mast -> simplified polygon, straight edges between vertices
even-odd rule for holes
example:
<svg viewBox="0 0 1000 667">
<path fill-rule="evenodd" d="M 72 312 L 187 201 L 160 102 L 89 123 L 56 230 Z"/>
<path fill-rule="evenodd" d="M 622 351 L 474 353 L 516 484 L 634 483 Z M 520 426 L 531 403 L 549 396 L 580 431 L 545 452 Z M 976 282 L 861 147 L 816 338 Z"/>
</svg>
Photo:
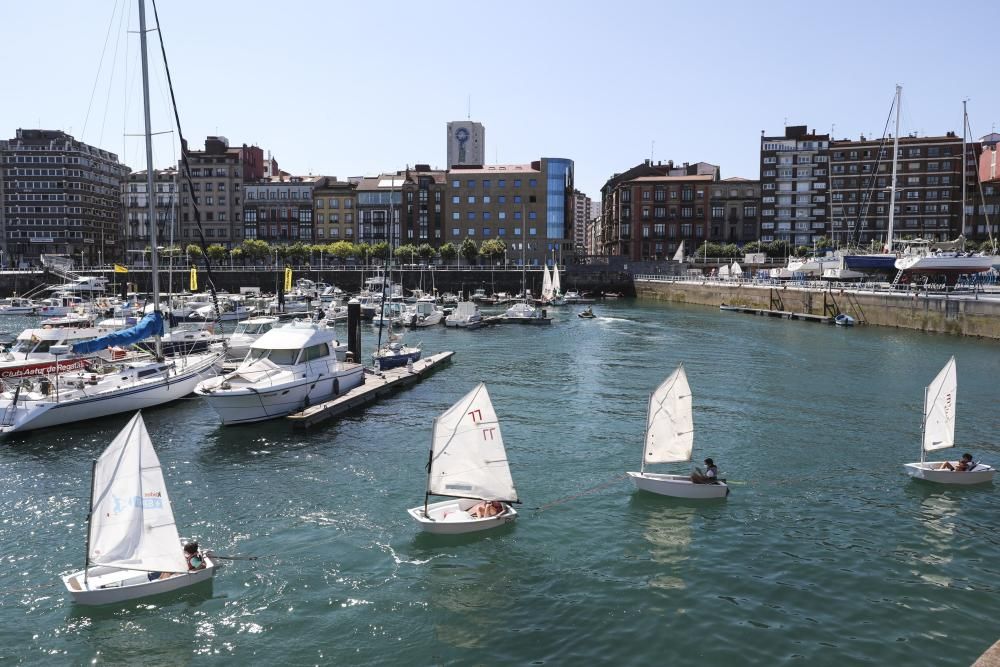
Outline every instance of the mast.
<svg viewBox="0 0 1000 667">
<path fill-rule="evenodd" d="M 646 441 L 648 436 L 649 428 L 649 417 L 652 409 L 653 393 L 651 391 L 648 402 L 647 411 L 646 429 L 644 430 L 642 452 L 640 470 L 640 474 L 644 473 Z"/>
<path fill-rule="evenodd" d="M 431 470 L 434 454 L 434 438 L 433 434 L 435 433 L 438 420 L 436 416 L 432 428 L 432 444 L 429 451 L 429 456 L 427 466 L 427 483 L 425 488 L 424 517 L 429 518 L 427 510 L 430 492 Z"/>
<path fill-rule="evenodd" d="M 887 241 L 888 253 L 892 254 L 893 250 L 893 236 L 894 214 L 896 194 L 896 187 L 898 152 L 898 147 L 900 120 L 901 92 L 901 86 L 897 84 L 895 104 L 896 109 L 895 128 L 893 143 L 893 153 L 892 170 L 890 190 L 890 203 L 888 225 Z"/>
<path fill-rule="evenodd" d="M 929 387 L 925 387 L 924 406 L 921 429 L 920 452 L 920 462 L 923 463 L 925 459 L 924 442 L 926 427 L 927 406 L 928 390 Z"/>
<path fill-rule="evenodd" d="M 961 226 L 961 236 L 964 238 L 966 226 L 966 195 L 967 181 L 966 174 L 967 152 L 967 101 L 963 99 L 963 130 L 962 165 L 962 181 Z"/>
<path fill-rule="evenodd" d="M 159 313 L 160 306 L 159 299 L 158 254 L 157 245 L 157 225 L 155 217 L 154 194 L 154 179 L 149 94 L 149 85 L 145 6 L 145 0 L 137 0 L 139 13 L 144 116 L 147 177 L 147 198 L 151 254 L 151 285 L 153 296 L 154 313 Z M 158 333 L 155 337 L 155 352 L 157 360 L 162 359 L 162 345 L 161 338 Z"/>
<path fill-rule="evenodd" d="M 379 316 L 379 329 L 377 350 L 381 349 L 382 332 L 385 321 L 384 317 L 386 313 L 385 309 L 386 295 L 390 273 L 391 259 L 393 253 L 392 244 L 392 231 L 394 207 L 393 199 L 395 182 L 394 175 L 391 180 L 390 191 L 390 197 L 387 226 L 386 228 L 387 246 L 388 245 L 385 271 L 382 282 L 382 295 Z"/>
<path fill-rule="evenodd" d="M 92 469 L 90 495 L 88 501 L 87 530 L 84 573 L 84 588 L 87 588 L 87 583 L 89 568 L 89 549 L 91 540 L 93 505 L 93 496 L 96 471 L 97 459 L 92 460 Z"/>
<path fill-rule="evenodd" d="M 526 285 L 526 236 L 525 219 L 526 217 L 524 205 L 522 203 L 522 275 L 522 297 L 526 305 L 528 301 Z"/>
</svg>

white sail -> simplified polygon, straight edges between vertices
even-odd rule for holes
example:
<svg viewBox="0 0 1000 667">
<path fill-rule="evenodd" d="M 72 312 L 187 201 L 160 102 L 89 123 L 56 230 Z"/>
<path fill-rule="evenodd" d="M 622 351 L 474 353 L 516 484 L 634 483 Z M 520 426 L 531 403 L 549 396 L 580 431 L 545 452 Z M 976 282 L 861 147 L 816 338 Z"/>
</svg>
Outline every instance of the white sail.
<svg viewBox="0 0 1000 667">
<path fill-rule="evenodd" d="M 679 366 L 653 393 L 650 398 L 648 412 L 643 463 L 685 462 L 691 459 L 693 447 L 693 421 L 691 391 L 683 366 Z"/>
<path fill-rule="evenodd" d="M 511 477 L 498 421 L 485 385 L 481 383 L 435 420 L 428 486 L 428 493 L 454 497 L 517 502 L 517 494 Z"/>
<path fill-rule="evenodd" d="M 541 297 L 544 299 L 550 299 L 553 295 L 553 290 L 551 277 L 549 273 L 547 265 L 543 265 L 543 277 L 541 293 Z"/>
<path fill-rule="evenodd" d="M 955 360 L 953 356 L 927 388 L 925 397 L 923 451 L 931 451 L 953 447 L 956 415 L 957 375 Z"/>
<path fill-rule="evenodd" d="M 90 565 L 105 565 L 137 570 L 171 572 L 186 572 L 187 568 L 159 462 L 140 413 L 136 414 L 95 463 L 88 560 Z"/>
<path fill-rule="evenodd" d="M 721 278 L 728 278 L 730 275 L 730 269 L 728 265 L 722 265 L 718 270 L 718 276 Z"/>
<path fill-rule="evenodd" d="M 742 277 L 743 273 L 741 266 L 738 262 L 734 261 L 730 268 L 730 275 L 734 277 Z"/>
<path fill-rule="evenodd" d="M 673 261 L 682 262 L 684 261 L 685 254 L 684 253 L 684 241 L 682 240 L 676 252 L 673 257 Z"/>
<path fill-rule="evenodd" d="M 559 296 L 561 293 L 561 283 L 557 264 L 554 263 L 552 273 L 552 288 L 553 296 Z"/>
</svg>

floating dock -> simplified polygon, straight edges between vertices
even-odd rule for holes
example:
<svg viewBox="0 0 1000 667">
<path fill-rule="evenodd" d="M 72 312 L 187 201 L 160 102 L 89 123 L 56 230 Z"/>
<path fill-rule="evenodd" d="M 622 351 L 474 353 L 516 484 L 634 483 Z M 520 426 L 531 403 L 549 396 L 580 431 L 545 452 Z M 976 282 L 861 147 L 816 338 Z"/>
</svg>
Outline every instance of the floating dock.
<svg viewBox="0 0 1000 667">
<path fill-rule="evenodd" d="M 334 418 L 375 401 L 391 393 L 420 381 L 424 377 L 448 362 L 455 353 L 451 351 L 445 351 L 413 362 L 412 369 L 405 366 L 386 370 L 378 373 L 366 368 L 363 384 L 329 401 L 311 406 L 300 412 L 292 414 L 286 417 L 295 428 L 307 428 L 326 420 Z"/>
<path fill-rule="evenodd" d="M 796 320 L 801 320 L 827 324 L 835 324 L 835 318 L 822 315 L 817 315 L 806 313 L 799 313 L 788 311 L 756 308 L 739 306 L 733 306 L 722 304 L 719 309 L 723 311 L 736 312 L 755 315 Z"/>
</svg>

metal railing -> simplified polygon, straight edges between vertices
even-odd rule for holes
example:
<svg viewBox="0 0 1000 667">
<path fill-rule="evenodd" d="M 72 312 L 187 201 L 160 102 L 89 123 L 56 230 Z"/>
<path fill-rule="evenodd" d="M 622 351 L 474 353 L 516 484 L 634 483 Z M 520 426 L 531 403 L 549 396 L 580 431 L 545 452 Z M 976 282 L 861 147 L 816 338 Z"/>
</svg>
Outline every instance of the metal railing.
<svg viewBox="0 0 1000 667">
<path fill-rule="evenodd" d="M 676 283 L 696 285 L 715 285 L 736 287 L 785 288 L 819 291 L 828 291 L 832 290 L 856 293 L 878 293 L 908 295 L 925 294 L 932 296 L 977 296 L 981 294 L 988 296 L 1000 296 L 1000 286 L 987 283 L 961 283 L 951 286 L 940 284 L 901 284 L 897 285 L 884 281 L 849 282 L 821 280 L 793 280 L 767 279 L 754 277 L 740 278 L 730 278 L 714 276 L 677 276 L 644 274 L 632 276 L 634 281 L 661 283 Z"/>
</svg>

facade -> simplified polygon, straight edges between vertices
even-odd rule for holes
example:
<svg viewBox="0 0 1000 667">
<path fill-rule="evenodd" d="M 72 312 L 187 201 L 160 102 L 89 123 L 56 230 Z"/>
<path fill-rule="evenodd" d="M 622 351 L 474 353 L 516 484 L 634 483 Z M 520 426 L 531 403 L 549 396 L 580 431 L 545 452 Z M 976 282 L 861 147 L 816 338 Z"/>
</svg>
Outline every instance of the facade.
<svg viewBox="0 0 1000 667">
<path fill-rule="evenodd" d="M 356 183 L 349 181 L 342 181 L 334 177 L 321 177 L 316 183 L 312 193 L 315 229 L 315 242 L 321 244 L 344 240 L 353 242 L 356 236 L 355 227 Z"/>
<path fill-rule="evenodd" d="M 711 221 L 709 239 L 714 242 L 726 244 L 735 243 L 741 245 L 745 243 L 758 240 L 760 235 L 760 181 L 736 177 L 722 180 L 711 188 L 710 211 Z"/>
<path fill-rule="evenodd" d="M 244 183 L 258 181 L 263 178 L 265 166 L 262 149 L 255 146 L 230 147 L 226 137 L 211 136 L 206 138 L 204 151 L 192 151 L 183 145 L 190 166 L 194 200 L 183 170 L 183 160 L 177 165 L 180 172 L 179 187 L 181 194 L 180 244 L 184 245 L 198 241 L 195 206 L 208 244 L 217 243 L 230 248 L 237 246 L 243 240 L 244 228 L 242 221 L 243 198 L 242 187 Z"/>
<path fill-rule="evenodd" d="M 146 171 L 138 171 L 130 174 L 124 186 L 123 198 L 125 209 L 125 222 L 122 230 L 123 242 L 126 254 L 124 259 L 130 263 L 143 262 L 150 245 L 150 231 L 148 218 L 147 175 Z M 162 170 L 154 170 L 154 198 L 155 216 L 157 223 L 157 245 L 166 247 L 173 243 L 179 245 L 177 219 L 179 199 L 176 168 L 170 168 Z"/>
<path fill-rule="evenodd" d="M 702 244 L 710 234 L 710 190 L 719 180 L 719 166 L 702 162 L 675 166 L 673 161 L 655 163 L 647 161 L 609 179 L 602 188 L 602 205 L 601 244 L 604 255 L 628 257 L 633 260 L 662 259 L 671 257 L 683 241 L 688 251 Z"/>
<path fill-rule="evenodd" d="M 810 246 L 821 237 L 829 236 L 828 165 L 830 137 L 807 130 L 807 126 L 787 126 L 783 136 L 761 136 L 760 166 L 761 200 L 761 242 L 783 240 L 797 246 L 802 245 Z"/>
<path fill-rule="evenodd" d="M 242 232 L 243 238 L 263 240 L 271 244 L 293 244 L 299 242 L 312 244 L 316 238 L 313 215 L 314 210 L 313 189 L 325 177 L 315 176 L 280 176 L 242 185 L 244 195 Z"/>
<path fill-rule="evenodd" d="M 555 261 L 562 263 L 573 254 L 572 228 L 573 222 L 574 165 L 572 160 L 560 158 L 542 158 L 527 164 L 450 168 L 447 173 L 447 197 L 443 207 L 446 211 L 442 241 L 460 244 L 468 237 L 478 244 L 495 238 L 504 241 L 508 250 L 508 262 L 519 265 L 523 258 L 530 266 Z"/>
<path fill-rule="evenodd" d="M 428 165 L 419 164 L 404 172 L 403 195 L 401 242 L 419 245 L 426 243 L 436 247 L 442 243 L 448 186 L 447 181 L 447 172 L 443 170 L 432 170 Z"/>
<path fill-rule="evenodd" d="M 592 200 L 585 194 L 577 190 L 573 194 L 573 221 L 572 236 L 574 252 L 579 255 L 591 254 L 587 251 L 587 226 L 592 218 Z"/>
<path fill-rule="evenodd" d="M 944 137 L 899 137 L 894 224 L 894 238 L 918 238 L 945 240 L 957 237 L 962 231 L 962 138 L 949 131 Z M 863 137 L 857 141 L 841 140 L 830 142 L 830 206 L 832 239 L 840 244 L 867 244 L 873 240 L 885 242 L 888 229 L 892 160 L 892 138 L 872 140 Z M 970 198 L 978 181 L 976 156 L 980 150 L 979 144 L 967 145 L 967 180 Z"/>
<path fill-rule="evenodd" d="M 361 178 L 356 187 L 357 242 L 372 245 L 381 242 L 387 242 L 394 247 L 400 246 L 400 221 L 402 198 L 402 188 L 405 180 L 403 171 Z"/>
<path fill-rule="evenodd" d="M 447 123 L 447 167 L 464 166 L 481 166 L 485 164 L 485 127 L 480 123 L 467 120 L 465 121 L 455 121 Z"/>
<path fill-rule="evenodd" d="M 992 238 L 994 242 L 1000 243 L 1000 177 L 980 183 L 981 193 L 977 190 L 974 194 L 971 194 L 967 221 L 967 237 L 980 243 L 988 241 Z"/>
<path fill-rule="evenodd" d="M 39 264 L 41 254 L 69 255 L 78 263 L 96 264 L 121 259 L 118 245 L 122 206 L 122 184 L 129 172 L 115 154 L 79 141 L 70 135 L 58 130 L 18 129 L 14 138 L 0 142 L 0 265 Z"/>
</svg>

